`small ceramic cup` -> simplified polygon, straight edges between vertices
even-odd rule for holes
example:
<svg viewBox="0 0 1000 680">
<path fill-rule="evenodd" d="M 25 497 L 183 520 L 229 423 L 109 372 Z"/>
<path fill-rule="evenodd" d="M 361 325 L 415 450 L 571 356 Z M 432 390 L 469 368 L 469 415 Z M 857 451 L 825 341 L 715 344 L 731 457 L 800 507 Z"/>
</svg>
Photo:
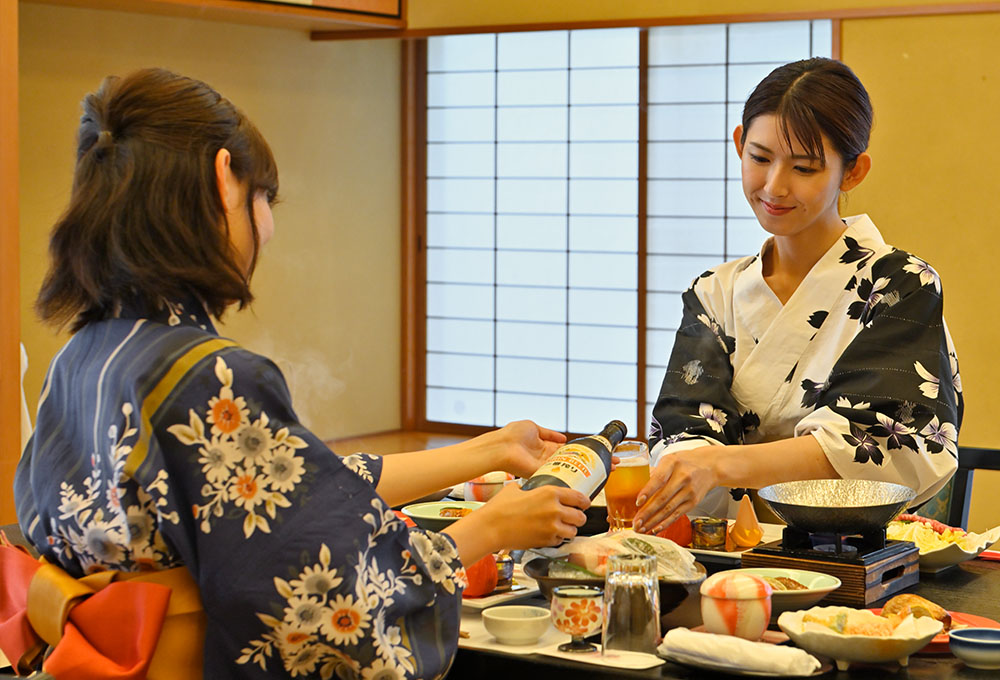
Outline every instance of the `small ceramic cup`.
<svg viewBox="0 0 1000 680">
<path fill-rule="evenodd" d="M 558 586 L 553 588 L 551 601 L 552 623 L 559 630 L 572 636 L 571 642 L 559 645 L 559 651 L 572 652 L 588 652 L 597 651 L 597 647 L 583 639 L 601 630 L 603 622 L 603 589 L 595 586 Z"/>
<path fill-rule="evenodd" d="M 767 628 L 771 613 L 771 603 L 772 587 L 762 579 L 754 575 L 720 572 L 706 579 L 700 587 L 702 616 L 705 629 L 710 633 L 730 635 L 754 641 L 759 640 Z"/>
</svg>

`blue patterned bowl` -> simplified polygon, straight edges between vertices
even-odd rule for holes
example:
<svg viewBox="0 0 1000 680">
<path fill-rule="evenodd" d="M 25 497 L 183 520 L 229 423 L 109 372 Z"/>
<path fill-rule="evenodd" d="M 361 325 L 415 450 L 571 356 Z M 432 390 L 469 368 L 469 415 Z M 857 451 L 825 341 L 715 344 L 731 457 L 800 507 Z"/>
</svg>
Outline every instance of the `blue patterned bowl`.
<svg viewBox="0 0 1000 680">
<path fill-rule="evenodd" d="M 964 662 L 969 667 L 979 669 L 1000 669 L 1000 629 L 984 628 L 965 628 L 950 631 L 950 648 L 953 654 Z"/>
</svg>

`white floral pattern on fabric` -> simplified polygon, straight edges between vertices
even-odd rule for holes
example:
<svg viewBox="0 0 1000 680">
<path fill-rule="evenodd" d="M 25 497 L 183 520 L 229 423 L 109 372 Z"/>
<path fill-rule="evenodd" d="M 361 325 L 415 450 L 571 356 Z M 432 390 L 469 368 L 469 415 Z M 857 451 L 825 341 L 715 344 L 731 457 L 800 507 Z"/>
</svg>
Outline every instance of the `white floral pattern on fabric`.
<svg viewBox="0 0 1000 680">
<path fill-rule="evenodd" d="M 701 403 L 699 407 L 699 413 L 700 417 L 706 420 L 708 425 L 716 432 L 722 432 L 727 422 L 727 415 L 721 409 L 715 408 L 710 404 L 706 403 Z"/>
<path fill-rule="evenodd" d="M 124 466 L 138 436 L 138 430 L 131 421 L 135 409 L 130 402 L 120 406 L 124 422 L 121 430 L 114 424 L 106 431 L 110 444 L 109 459 L 113 467 L 108 479 L 104 479 L 97 455 L 90 455 L 91 474 L 83 481 L 82 491 L 65 481 L 60 484 L 59 516 L 51 520 L 48 542 L 55 551 L 69 558 L 77 558 L 86 574 L 112 569 L 151 570 L 171 568 L 177 564 L 176 558 L 165 544 L 157 526 L 157 522 L 179 523 L 177 510 L 168 510 L 166 472 L 161 470 L 148 490 L 138 486 L 133 503 L 126 499 Z"/>
<path fill-rule="evenodd" d="M 941 289 L 940 278 L 936 271 L 926 262 L 916 256 L 910 255 L 907 260 L 908 264 L 903 267 L 903 271 L 918 275 L 922 286 L 933 285 L 936 292 L 940 295 Z"/>
<path fill-rule="evenodd" d="M 331 565 L 331 551 L 325 543 L 320 546 L 317 563 L 306 565 L 292 581 L 274 578 L 275 590 L 285 601 L 273 610 L 282 612 L 282 619 L 261 612 L 256 616 L 271 629 L 242 649 L 237 664 L 255 663 L 267 671 L 268 660 L 277 654 L 284 668 L 293 677 L 318 673 L 321 678 L 331 678 L 336 673 L 345 673 L 350 677 L 411 677 L 416 671 L 416 660 L 404 641 L 407 637 L 401 627 L 386 620 L 385 611 L 411 586 L 421 586 L 425 574 L 450 593 L 455 593 L 464 575 L 450 565 L 459 558 L 454 546 L 444 535 L 414 530 L 409 535 L 417 555 L 404 548 L 400 553 L 402 560 L 399 572 L 380 568 L 374 552 L 386 535 L 403 530 L 402 522 L 377 498 L 371 501 L 373 511 L 363 515 L 363 521 L 371 527 L 367 543 L 356 555 L 353 586 L 344 572 Z M 345 655 L 339 648 L 366 647 L 369 653 Z M 372 662 L 363 669 L 359 659 L 371 658 Z"/>
<path fill-rule="evenodd" d="M 268 519 L 276 517 L 278 507 L 290 507 L 291 501 L 286 494 L 294 491 L 304 472 L 304 462 L 294 451 L 309 446 L 301 437 L 290 434 L 287 427 L 272 433 L 266 412 L 262 411 L 256 420 L 251 420 L 245 400 L 233 392 L 233 372 L 222 357 L 216 357 L 215 374 L 221 385 L 218 395 L 208 401 L 204 422 L 194 409 L 189 410 L 189 423 L 169 426 L 167 430 L 186 446 L 197 446 L 206 483 L 200 491 L 206 503 L 193 506 L 192 511 L 203 533 L 210 533 L 214 519 L 224 517 L 228 508 L 244 512 L 243 523 L 244 536 L 248 538 L 258 530 L 270 534 L 271 528 Z M 207 431 L 205 422 L 212 425 Z"/>
<path fill-rule="evenodd" d="M 365 453 L 356 453 L 341 458 L 344 465 L 368 483 L 374 484 L 374 477 L 369 468 L 369 463 L 378 460 L 378 456 Z"/>
</svg>

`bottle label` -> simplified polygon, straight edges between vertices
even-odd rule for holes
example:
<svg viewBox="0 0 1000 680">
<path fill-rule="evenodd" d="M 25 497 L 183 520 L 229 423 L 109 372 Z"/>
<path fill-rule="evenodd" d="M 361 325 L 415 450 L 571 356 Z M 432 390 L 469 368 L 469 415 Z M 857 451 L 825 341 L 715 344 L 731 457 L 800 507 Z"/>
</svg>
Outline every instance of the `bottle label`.
<svg viewBox="0 0 1000 680">
<path fill-rule="evenodd" d="M 562 480 L 571 488 L 579 491 L 589 497 L 594 496 L 606 479 L 607 475 L 604 465 L 599 455 L 589 447 L 579 444 L 567 444 L 562 447 L 554 454 L 537 470 L 533 476 L 550 475 Z M 610 443 L 604 437 L 592 437 L 602 442 L 610 450 Z"/>
</svg>

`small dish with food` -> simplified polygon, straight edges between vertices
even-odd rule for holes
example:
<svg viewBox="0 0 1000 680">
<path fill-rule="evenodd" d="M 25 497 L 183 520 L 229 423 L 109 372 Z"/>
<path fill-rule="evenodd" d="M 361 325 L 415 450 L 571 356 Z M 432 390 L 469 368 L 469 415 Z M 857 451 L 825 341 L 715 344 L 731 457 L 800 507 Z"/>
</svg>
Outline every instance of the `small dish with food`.
<svg viewBox="0 0 1000 680">
<path fill-rule="evenodd" d="M 405 506 L 401 509 L 402 513 L 411 518 L 420 528 L 433 531 L 441 531 L 460 518 L 480 508 L 485 503 L 474 501 L 464 501 L 449 500 L 433 502 L 417 503 Z"/>
<path fill-rule="evenodd" d="M 728 571 L 727 573 L 741 573 L 757 576 L 765 580 L 772 587 L 772 618 L 785 611 L 792 611 L 807 608 L 816 604 L 828 594 L 840 587 L 841 581 L 837 577 L 813 571 L 781 568 L 743 568 Z"/>
<path fill-rule="evenodd" d="M 914 543 L 919 551 L 919 570 L 928 573 L 936 573 L 976 557 L 991 545 L 1000 539 L 1000 526 L 983 533 L 967 532 L 961 528 L 948 526 L 938 521 L 911 514 L 903 514 L 890 521 L 886 529 L 887 539 L 909 541 Z"/>
<path fill-rule="evenodd" d="M 911 614 L 900 620 L 896 617 L 883 617 L 870 611 L 838 606 L 830 606 L 782 613 L 778 618 L 778 625 L 795 645 L 811 653 L 834 659 L 839 670 L 846 671 L 851 662 L 875 663 L 896 662 L 903 667 L 907 666 L 910 655 L 921 649 L 943 629 L 942 623 L 929 617 L 917 617 Z"/>
</svg>

